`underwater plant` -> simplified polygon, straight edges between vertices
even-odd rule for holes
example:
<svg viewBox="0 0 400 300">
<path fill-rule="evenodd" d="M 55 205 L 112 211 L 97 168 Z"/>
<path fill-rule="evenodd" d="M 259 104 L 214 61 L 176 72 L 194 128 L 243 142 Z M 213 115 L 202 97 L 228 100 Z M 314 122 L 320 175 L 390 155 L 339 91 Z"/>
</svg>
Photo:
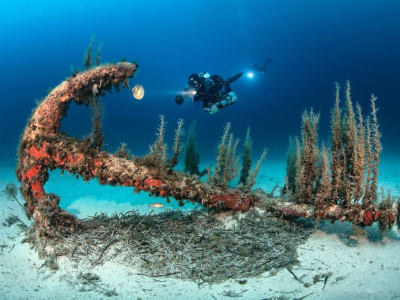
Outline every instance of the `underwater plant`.
<svg viewBox="0 0 400 300">
<path fill-rule="evenodd" d="M 244 185 L 245 187 L 250 174 L 252 162 L 251 150 L 252 152 L 252 141 L 250 135 L 250 127 L 248 127 L 246 133 L 246 135 L 243 146 L 242 165 L 239 181 L 239 185 Z"/>
<path fill-rule="evenodd" d="M 92 55 L 94 39 L 96 38 L 92 37 L 90 41 L 87 49 L 85 53 L 84 60 L 84 66 L 87 71 L 91 66 L 92 64 Z"/>
<path fill-rule="evenodd" d="M 230 131 L 231 125 L 232 124 L 228 122 L 225 127 L 222 137 L 217 149 L 216 167 L 215 171 L 213 175 L 210 179 L 210 184 L 224 189 L 228 187 L 230 181 L 236 177 L 238 172 L 238 159 L 236 155 L 236 150 L 239 142 L 239 138 L 234 141 L 234 135 Z"/>
<path fill-rule="evenodd" d="M 250 191 L 255 184 L 256 182 L 256 178 L 263 162 L 267 154 L 267 149 L 264 149 L 255 165 L 254 170 L 251 172 L 250 170 L 248 178 L 246 180 L 246 185 L 244 185 L 243 190 L 247 192 L 251 192 Z M 270 195 L 273 195 L 273 193 L 277 186 L 275 186 L 271 192 Z"/>
<path fill-rule="evenodd" d="M 168 146 L 165 142 L 165 135 L 166 123 L 164 115 L 160 115 L 160 123 L 156 133 L 156 139 L 154 143 L 149 146 L 149 153 L 143 157 L 137 159 L 149 166 L 156 167 L 158 170 L 160 175 L 165 175 L 168 169 L 175 167 L 178 162 L 179 156 L 182 150 L 182 147 L 180 139 L 183 134 L 183 130 L 184 120 L 180 118 L 177 123 L 177 128 L 175 131 L 174 143 L 173 148 L 173 154 L 171 158 L 167 160 L 167 152 Z"/>
<path fill-rule="evenodd" d="M 95 37 L 93 36 L 90 41 L 87 49 L 84 56 L 84 64 L 85 70 L 87 70 L 91 68 L 93 66 L 98 66 L 100 65 L 101 57 L 101 53 L 103 44 L 101 42 L 99 45 L 97 49 L 95 59 L 93 63 L 93 61 L 92 52 L 94 47 L 93 43 L 94 44 Z"/>
<path fill-rule="evenodd" d="M 96 38 L 92 37 L 89 43 L 88 47 L 85 52 L 83 60 L 84 65 L 84 69 L 87 70 L 91 68 L 93 66 L 100 66 L 102 48 L 103 44 L 101 42 L 98 46 L 94 62 L 93 64 L 92 52 L 94 47 L 93 44 L 95 39 Z M 71 66 L 70 69 L 71 73 L 71 77 L 75 77 L 80 71 L 78 67 L 74 66 Z"/>
<path fill-rule="evenodd" d="M 178 162 L 179 156 L 182 150 L 182 145 L 180 139 L 183 134 L 183 129 L 184 121 L 183 119 L 179 119 L 177 124 L 177 128 L 175 131 L 174 143 L 173 148 L 173 156 L 169 159 L 168 163 L 168 167 L 172 169 L 172 168 L 176 166 Z"/>
<path fill-rule="evenodd" d="M 390 212 L 392 208 L 395 204 L 397 201 L 398 207 L 399 209 L 400 207 L 400 198 L 398 197 L 393 197 L 390 190 L 385 191 L 384 187 L 381 187 L 381 193 L 380 198 L 379 209 L 383 212 L 381 217 L 378 222 L 378 225 L 381 233 L 382 233 L 386 230 L 391 228 L 392 218 Z M 397 220 L 397 224 L 399 225 L 399 223 Z"/>
<path fill-rule="evenodd" d="M 298 202 L 307 203 L 311 203 L 316 192 L 315 187 L 317 183 L 318 177 L 317 161 L 319 156 L 318 143 L 318 136 L 317 132 L 319 120 L 319 114 L 315 114 L 311 108 L 310 113 L 306 110 L 303 114 L 302 118 L 301 139 L 301 146 L 298 147 L 296 157 L 298 158 L 296 163 L 295 192 L 295 197 Z"/>
<path fill-rule="evenodd" d="M 338 83 L 336 83 L 335 104 L 331 116 L 331 162 L 331 199 L 338 199 L 339 195 L 339 191 L 341 183 L 341 139 L 342 136 L 341 131 L 342 131 L 341 124 L 341 118 L 340 95 L 340 87 Z"/>
<path fill-rule="evenodd" d="M 300 145 L 298 139 L 298 137 L 293 138 L 289 136 L 289 144 L 286 157 L 286 174 L 284 187 L 282 189 L 282 194 L 287 194 L 294 195 L 295 193 L 296 183 L 295 184 L 296 176 L 296 162 L 301 160 L 297 158 L 298 153 L 300 156 Z"/>
<path fill-rule="evenodd" d="M 234 135 L 230 131 L 231 125 L 228 121 L 224 129 L 224 132 L 218 145 L 217 150 L 216 166 L 213 176 L 209 170 L 208 182 L 211 186 L 218 187 L 222 189 L 227 189 L 231 180 L 232 180 L 238 175 L 239 167 L 239 159 L 237 156 L 237 148 L 239 143 L 239 139 L 234 139 Z M 248 194 L 256 182 L 256 178 L 262 163 L 266 156 L 268 150 L 264 149 L 258 161 L 257 162 L 253 171 L 251 169 L 251 146 L 250 129 L 248 129 L 246 135 L 244 146 L 244 150 L 241 173 L 241 176 L 238 183 L 238 190 Z M 244 183 L 240 181 L 243 175 Z"/>
<path fill-rule="evenodd" d="M 252 153 L 251 155 L 252 147 L 252 141 L 250 135 L 250 128 L 248 127 L 244 141 L 243 145 L 242 164 L 241 172 L 238 184 L 238 189 L 244 192 L 250 192 L 252 188 L 255 184 L 257 175 L 260 169 L 261 165 L 265 158 L 268 150 L 264 149 L 260 156 L 260 157 L 256 163 L 254 170 L 252 172 Z M 277 186 L 276 186 L 269 195 L 272 195 Z"/>
<path fill-rule="evenodd" d="M 104 137 L 102 131 L 102 125 L 104 118 L 104 104 L 99 98 L 95 97 L 93 97 L 91 102 L 91 106 L 93 111 L 92 118 L 92 132 L 90 137 L 91 143 L 93 148 L 100 150 L 103 144 Z"/>
<path fill-rule="evenodd" d="M 101 53 L 103 44 L 101 43 L 100 43 L 97 49 L 94 65 L 94 66 L 98 66 L 100 65 L 101 57 Z"/>
<path fill-rule="evenodd" d="M 325 205 L 331 194 L 331 181 L 329 169 L 329 159 L 327 147 L 323 143 L 319 159 L 319 172 L 318 185 L 316 188 L 317 191 L 315 196 L 316 202 L 316 207 L 320 207 Z"/>
<path fill-rule="evenodd" d="M 119 146 L 114 154 L 117 157 L 129 160 L 131 160 L 134 158 L 129 148 L 128 148 L 126 143 L 121 142 Z"/>
<path fill-rule="evenodd" d="M 381 135 L 379 128 L 379 124 L 377 118 L 376 98 L 373 94 L 371 97 L 371 112 L 369 118 L 371 119 L 371 123 L 367 121 L 367 139 L 369 142 L 367 143 L 368 161 L 368 178 L 367 182 L 368 184 L 365 189 L 365 195 L 363 199 L 363 205 L 364 207 L 368 206 L 373 203 L 377 198 L 378 180 L 378 170 L 380 158 L 380 154 L 382 150 L 381 141 L 380 143 Z"/>
<path fill-rule="evenodd" d="M 358 203 L 361 199 L 363 208 L 370 207 L 377 199 L 377 184 L 378 168 L 381 149 L 380 139 L 381 135 L 377 118 L 377 110 L 375 104 L 377 98 L 372 94 L 370 99 L 371 111 L 364 126 L 364 119 L 362 115 L 361 106 L 357 103 L 357 119 L 353 111 L 353 106 L 350 93 L 350 83 L 347 81 L 345 94 L 346 102 L 342 120 L 338 112 L 337 117 L 341 123 L 339 140 L 333 142 L 339 146 L 332 150 L 332 156 L 339 157 L 339 165 L 332 170 L 332 175 L 339 179 L 337 181 L 338 191 L 338 200 L 342 206 L 347 206 Z M 332 200 L 336 199 L 332 197 Z"/>
<path fill-rule="evenodd" d="M 164 141 L 166 123 L 164 115 L 159 115 L 160 123 L 156 133 L 156 138 L 155 142 L 151 145 L 149 145 L 149 153 L 141 159 L 146 165 L 153 166 L 157 167 L 160 171 L 165 169 L 167 160 L 167 145 Z"/>
<path fill-rule="evenodd" d="M 360 104 L 356 105 L 357 115 L 354 111 L 350 89 L 350 83 L 347 81 L 345 93 L 345 108 L 340 107 L 340 86 L 336 84 L 335 104 L 331 116 L 331 143 L 330 151 L 324 146 L 319 151 L 318 138 L 318 132 L 319 114 L 315 114 L 312 110 L 304 112 L 302 117 L 301 142 L 290 142 L 287 160 L 287 179 L 290 190 L 294 193 L 296 201 L 302 203 L 334 203 L 346 207 L 358 203 L 361 198 L 365 207 L 371 205 L 376 198 L 378 161 L 381 149 L 380 142 L 380 135 L 375 106 L 376 97 L 372 95 L 371 100 L 371 114 L 365 127 Z M 293 172 L 295 172 L 295 180 L 293 181 Z"/>
<path fill-rule="evenodd" d="M 79 72 L 79 68 L 72 66 L 70 67 L 71 77 L 75 77 L 80 71 Z"/>
<path fill-rule="evenodd" d="M 351 208 L 355 211 L 364 209 L 381 210 L 380 215 L 381 227 L 386 228 L 385 224 L 394 224 L 394 219 L 392 211 L 393 202 L 386 201 L 387 197 L 382 196 L 383 202 L 378 206 L 374 206 L 378 199 L 377 191 L 378 179 L 378 170 L 380 155 L 382 149 L 380 140 L 381 136 L 377 117 L 376 98 L 373 94 L 370 99 L 371 111 L 365 123 L 360 104 L 356 104 L 356 113 L 352 102 L 350 83 L 347 81 L 345 92 L 345 105 L 343 109 L 340 105 L 340 86 L 336 83 L 335 103 L 331 116 L 331 145 L 329 150 L 324 146 L 319 151 L 317 129 L 320 115 L 305 111 L 302 118 L 302 136 L 301 143 L 296 141 L 296 146 L 290 144 L 287 165 L 287 183 L 289 190 L 294 191 L 294 198 L 297 203 L 313 204 L 318 208 L 323 208 L 329 205 L 338 205 L 345 209 Z M 373 221 L 376 217 L 375 213 L 370 213 L 366 223 Z M 382 217 L 385 213 L 392 215 L 389 222 Z M 296 175 L 293 185 L 293 170 Z M 296 156 L 295 167 L 293 162 Z"/>
<path fill-rule="evenodd" d="M 17 186 L 13 183 L 8 183 L 5 188 L 3 192 L 6 196 L 8 199 L 12 199 L 16 201 L 23 209 L 25 209 L 21 202 L 19 202 L 18 198 L 17 200 L 18 190 Z"/>
<path fill-rule="evenodd" d="M 247 181 L 247 188 L 250 192 L 250 190 L 256 183 L 256 179 L 259 171 L 264 160 L 267 156 L 267 150 L 265 147 L 264 149 L 261 153 L 259 158 L 258 159 L 255 167 L 254 168 L 253 172 L 249 175 L 249 179 Z M 277 187 L 277 184 L 274 189 L 273 187 L 273 190 Z M 273 193 L 273 191 L 272 190 L 272 195 Z"/>
<path fill-rule="evenodd" d="M 195 130 L 196 126 L 196 122 L 194 121 L 193 121 L 189 129 L 188 134 L 185 145 L 184 164 L 184 172 L 189 174 L 192 175 L 196 175 L 200 177 L 204 175 L 207 171 L 208 170 L 202 170 L 204 171 L 200 172 L 199 167 L 200 159 L 200 155 L 197 149 L 196 140 L 196 134 Z"/>
</svg>

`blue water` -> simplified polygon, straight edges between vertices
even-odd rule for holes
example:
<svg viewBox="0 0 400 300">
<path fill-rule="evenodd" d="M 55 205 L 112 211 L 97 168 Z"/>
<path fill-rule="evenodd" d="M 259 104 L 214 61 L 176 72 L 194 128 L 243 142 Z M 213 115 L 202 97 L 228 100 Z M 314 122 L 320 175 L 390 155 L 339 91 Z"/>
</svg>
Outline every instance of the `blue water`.
<svg viewBox="0 0 400 300">
<path fill-rule="evenodd" d="M 266 146 L 269 150 L 269 160 L 283 160 L 286 153 L 288 137 L 299 134 L 300 120 L 303 110 L 312 107 L 321 113 L 320 134 L 321 140 L 328 140 L 330 110 L 333 104 L 334 82 L 338 80 L 343 86 L 348 78 L 352 84 L 353 100 L 361 103 L 364 110 L 368 110 L 370 93 L 378 95 L 379 118 L 383 135 L 384 157 L 395 156 L 399 145 L 397 140 L 400 86 L 400 28 L 398 18 L 400 14 L 400 2 L 363 0 L 345 1 L 160 1 L 14 1 L 2 0 L 0 4 L 1 67 L 0 84 L 2 94 L 0 116 L 1 164 L 14 167 L 17 142 L 36 100 L 46 96 L 48 89 L 54 87 L 70 75 L 70 66 L 83 67 L 83 56 L 91 38 L 95 36 L 95 50 L 99 43 L 103 43 L 102 62 L 114 62 L 124 58 L 138 61 L 140 69 L 130 84 L 141 83 L 147 92 L 143 101 L 134 101 L 128 89 L 105 96 L 106 112 L 104 126 L 106 149 L 113 152 L 121 141 L 127 142 L 135 155 L 147 153 L 148 144 L 152 143 L 160 114 L 165 115 L 168 125 L 167 135 L 171 138 L 178 118 L 184 118 L 187 126 L 196 119 L 198 140 L 202 160 L 213 160 L 215 146 L 227 121 L 232 122 L 233 132 L 240 138 L 244 138 L 247 126 L 251 127 L 256 155 Z M 174 104 L 174 95 L 186 86 L 187 77 L 192 73 L 206 71 L 226 78 L 246 69 L 251 63 L 261 63 L 267 58 L 274 59 L 266 74 L 250 79 L 243 77 L 231 86 L 238 96 L 238 102 L 214 115 L 209 115 L 194 103 L 186 103 L 180 107 Z M 90 109 L 73 105 L 62 129 L 79 137 L 90 132 Z"/>
</svg>

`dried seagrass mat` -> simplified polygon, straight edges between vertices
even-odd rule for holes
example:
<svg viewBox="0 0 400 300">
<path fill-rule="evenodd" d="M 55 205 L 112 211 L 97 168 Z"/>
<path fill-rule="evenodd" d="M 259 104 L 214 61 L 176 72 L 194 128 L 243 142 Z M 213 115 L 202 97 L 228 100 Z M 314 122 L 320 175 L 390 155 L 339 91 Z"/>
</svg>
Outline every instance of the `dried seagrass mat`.
<svg viewBox="0 0 400 300">
<path fill-rule="evenodd" d="M 306 241 L 312 230 L 303 225 L 278 219 L 253 209 L 246 213 L 234 215 L 235 226 L 227 227 L 210 212 L 197 210 L 191 212 L 169 211 L 158 214 L 140 215 L 136 210 L 109 217 L 102 213 L 84 220 L 84 231 L 54 240 L 47 240 L 45 244 L 36 242 L 32 229 L 28 240 L 40 250 L 52 248 L 51 254 L 55 260 L 60 256 L 66 256 L 77 263 L 95 266 L 110 260 L 118 261 L 126 265 L 132 265 L 139 275 L 154 277 L 170 277 L 194 281 L 198 283 L 219 283 L 229 279 L 243 279 L 261 274 L 266 271 L 281 268 L 297 262 L 297 247 Z"/>
</svg>

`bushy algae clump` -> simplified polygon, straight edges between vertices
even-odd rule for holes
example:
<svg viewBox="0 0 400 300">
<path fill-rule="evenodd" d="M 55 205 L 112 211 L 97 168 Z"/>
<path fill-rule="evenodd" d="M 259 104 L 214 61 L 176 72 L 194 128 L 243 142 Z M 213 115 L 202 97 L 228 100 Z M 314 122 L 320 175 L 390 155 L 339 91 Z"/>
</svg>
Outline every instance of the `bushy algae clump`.
<svg viewBox="0 0 400 300">
<path fill-rule="evenodd" d="M 287 160 L 287 174 L 284 192 L 298 204 L 309 204 L 315 207 L 313 215 L 314 219 L 326 218 L 333 220 L 347 220 L 356 224 L 369 225 L 378 220 L 382 231 L 392 226 L 398 213 L 396 206 L 390 194 L 382 193 L 381 202 L 378 202 L 378 167 L 382 148 L 380 140 L 381 136 L 377 117 L 376 98 L 373 94 L 370 99 L 371 113 L 365 118 L 362 113 L 361 106 L 357 103 L 355 112 L 351 96 L 350 82 L 347 82 L 345 92 L 345 104 L 343 108 L 340 103 L 340 87 L 336 83 L 336 94 L 335 103 L 331 116 L 331 135 L 330 148 L 325 146 L 319 147 L 318 134 L 319 114 L 306 110 L 302 116 L 301 139 L 291 140 Z"/>
<path fill-rule="evenodd" d="M 24 207 L 20 201 L 19 201 L 17 197 L 18 193 L 18 189 L 16 185 L 13 183 L 8 183 L 5 188 L 3 192 L 9 200 L 10 199 L 11 199 L 17 202 L 19 206 L 21 206 L 24 210 Z"/>
<path fill-rule="evenodd" d="M 200 171 L 199 169 L 200 159 L 200 155 L 197 147 L 196 140 L 196 134 L 195 130 L 196 126 L 196 122 L 194 121 L 191 125 L 189 129 L 185 146 L 184 161 L 184 171 L 189 174 L 192 175 L 196 175 L 200 177 L 207 173 L 207 170 Z"/>
<path fill-rule="evenodd" d="M 233 133 L 230 132 L 231 128 L 231 123 L 228 122 L 225 127 L 222 137 L 217 149 L 216 167 L 214 173 L 209 175 L 208 181 L 212 186 L 224 189 L 228 188 L 230 182 L 239 174 L 239 157 L 237 153 L 237 149 L 239 144 L 239 139 L 234 137 Z M 262 163 L 266 156 L 268 150 L 264 149 L 253 171 L 251 171 L 251 164 L 252 160 L 251 155 L 251 146 L 250 133 L 248 129 L 244 144 L 244 150 L 242 160 L 242 167 L 238 186 L 238 190 L 245 192 L 250 192 L 251 188 L 254 186 L 256 177 L 258 173 Z"/>
</svg>

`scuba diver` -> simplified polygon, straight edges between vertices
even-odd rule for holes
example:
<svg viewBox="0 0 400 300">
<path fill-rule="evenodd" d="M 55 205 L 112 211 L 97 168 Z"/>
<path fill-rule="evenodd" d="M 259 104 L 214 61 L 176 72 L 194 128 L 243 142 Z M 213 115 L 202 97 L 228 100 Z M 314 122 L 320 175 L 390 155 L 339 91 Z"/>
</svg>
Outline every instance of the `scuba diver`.
<svg viewBox="0 0 400 300">
<path fill-rule="evenodd" d="M 268 64 L 272 62 L 272 58 L 268 58 L 270 59 L 265 60 L 263 65 L 255 64 L 251 65 L 250 68 L 252 70 L 259 73 L 264 73 L 268 70 L 267 69 Z"/>
<path fill-rule="evenodd" d="M 219 75 L 211 75 L 206 72 L 195 74 L 190 74 L 188 81 L 188 85 L 183 92 L 175 97 L 175 102 L 181 106 L 186 98 L 191 97 L 194 102 L 202 101 L 204 110 L 205 110 L 210 114 L 215 114 L 222 108 L 231 105 L 237 101 L 237 96 L 231 89 L 230 84 L 237 80 L 242 76 L 243 72 L 237 74 L 229 79 L 225 80 Z"/>
</svg>

